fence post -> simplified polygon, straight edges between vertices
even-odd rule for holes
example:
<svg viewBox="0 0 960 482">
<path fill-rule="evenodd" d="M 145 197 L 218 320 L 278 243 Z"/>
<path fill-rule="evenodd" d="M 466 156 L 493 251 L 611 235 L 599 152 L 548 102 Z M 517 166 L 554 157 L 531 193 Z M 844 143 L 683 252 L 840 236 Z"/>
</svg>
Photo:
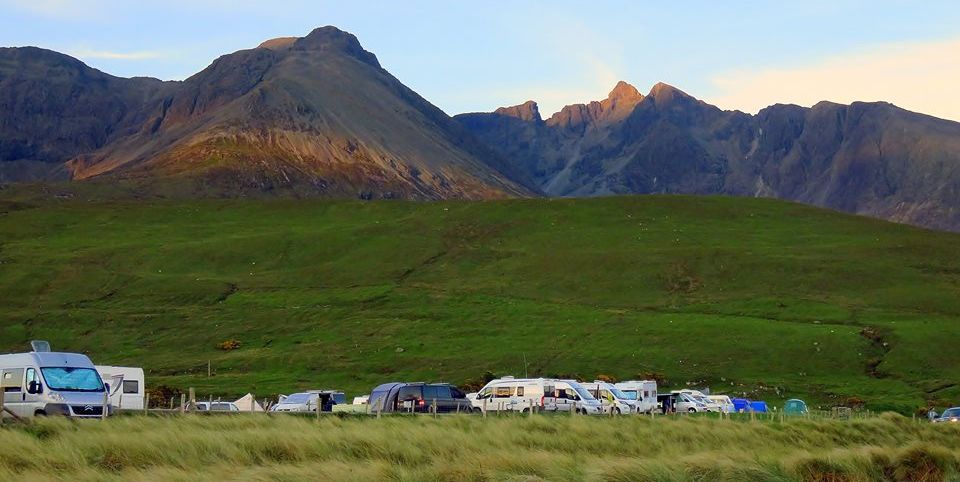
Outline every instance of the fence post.
<svg viewBox="0 0 960 482">
<path fill-rule="evenodd" d="M 181 397 L 180 414 L 184 414 L 186 410 L 186 395 L 187 394 L 181 393 Z"/>
<path fill-rule="evenodd" d="M 319 423 L 321 416 L 321 409 L 319 395 L 317 399 L 316 414 L 316 419 Z"/>
<path fill-rule="evenodd" d="M 3 379 L 4 381 L 4 373 L 2 369 L 0 369 L 0 425 L 4 424 L 3 423 L 3 419 L 5 411 L 4 401 L 5 395 L 5 389 Z"/>
<path fill-rule="evenodd" d="M 106 420 L 109 410 L 109 393 L 105 388 L 103 397 L 102 406 L 101 420 Z"/>
<path fill-rule="evenodd" d="M 487 416 L 487 403 L 488 399 L 486 398 L 484 398 L 482 404 L 482 414 L 483 418 L 486 418 Z"/>
<path fill-rule="evenodd" d="M 377 408 L 377 419 L 380 419 L 384 403 L 385 397 L 385 396 L 378 401 Z"/>
<path fill-rule="evenodd" d="M 438 408 L 436 402 L 436 398 L 433 398 L 432 403 L 432 409 L 434 416 L 435 420 L 437 418 L 438 414 Z"/>
<path fill-rule="evenodd" d="M 191 410 L 195 408 L 196 407 L 196 403 L 195 390 L 193 387 L 189 387 L 188 392 L 189 390 L 189 406 Z M 212 407 L 208 406 L 208 410 L 209 412 Z"/>
<path fill-rule="evenodd" d="M 532 399 L 528 399 L 529 411 L 528 415 L 532 417 L 534 412 L 533 404 L 533 400 Z"/>
<path fill-rule="evenodd" d="M 143 411 L 144 415 L 148 414 L 150 395 L 148 391 L 145 395 L 145 398 L 143 407 Z"/>
</svg>

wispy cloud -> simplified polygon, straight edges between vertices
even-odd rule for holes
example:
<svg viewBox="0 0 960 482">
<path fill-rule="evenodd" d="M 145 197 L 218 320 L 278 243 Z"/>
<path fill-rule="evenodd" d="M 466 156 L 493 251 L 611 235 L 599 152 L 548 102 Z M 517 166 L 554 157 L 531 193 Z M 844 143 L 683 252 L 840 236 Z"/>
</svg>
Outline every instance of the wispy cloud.
<svg viewBox="0 0 960 482">
<path fill-rule="evenodd" d="M 809 106 L 823 100 L 845 103 L 856 101 L 887 101 L 907 109 L 953 120 L 960 120 L 960 97 L 955 94 L 960 81 L 960 38 L 947 40 L 879 45 L 860 51 L 841 54 L 805 65 L 727 72 L 714 77 L 712 81 L 716 94 L 705 99 L 725 108 L 755 112 L 773 103 L 792 103 Z"/>
<path fill-rule="evenodd" d="M 154 59 L 164 57 L 164 53 L 156 51 L 117 52 L 86 49 L 70 51 L 69 55 L 82 59 L 98 59 L 121 60 L 130 60 L 132 61 Z"/>
</svg>

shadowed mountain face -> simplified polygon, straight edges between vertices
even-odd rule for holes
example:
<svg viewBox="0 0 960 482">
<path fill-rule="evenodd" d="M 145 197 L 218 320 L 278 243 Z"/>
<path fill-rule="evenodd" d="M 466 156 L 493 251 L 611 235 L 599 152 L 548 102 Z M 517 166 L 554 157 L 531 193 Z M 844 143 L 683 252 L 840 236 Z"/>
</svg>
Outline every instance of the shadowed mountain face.
<svg viewBox="0 0 960 482">
<path fill-rule="evenodd" d="M 44 171 L 78 179 L 125 179 L 147 186 L 155 183 L 180 185 L 182 191 L 199 195 L 233 195 L 269 191 L 371 198 L 493 198 L 532 194 L 532 190 L 512 180 L 524 178 L 456 122 L 383 70 L 373 54 L 364 50 L 354 36 L 332 27 L 323 27 L 302 38 L 283 38 L 264 42 L 260 47 L 223 56 L 203 71 L 182 82 L 162 82 L 150 79 L 120 79 L 98 72 L 69 57 L 38 49 L 6 49 L 0 55 L 0 73 L 0 86 L 12 86 L 0 91 L 0 142 L 0 160 L 16 164 L 41 162 L 53 167 Z M 36 65 L 34 76 L 21 73 L 23 65 Z M 31 119 L 35 125 L 24 125 L 21 119 Z"/>
<path fill-rule="evenodd" d="M 467 128 L 522 169 L 550 196 L 590 196 L 625 193 L 686 193 L 776 197 L 933 228 L 960 230 L 960 124 L 907 111 L 885 103 L 855 103 L 849 106 L 823 102 L 809 109 L 790 105 L 773 105 L 755 116 L 733 111 L 723 111 L 668 85 L 659 83 L 644 97 L 623 82 L 604 101 L 567 107 L 544 122 L 533 102 L 488 113 L 465 114 L 455 117 Z"/>
</svg>

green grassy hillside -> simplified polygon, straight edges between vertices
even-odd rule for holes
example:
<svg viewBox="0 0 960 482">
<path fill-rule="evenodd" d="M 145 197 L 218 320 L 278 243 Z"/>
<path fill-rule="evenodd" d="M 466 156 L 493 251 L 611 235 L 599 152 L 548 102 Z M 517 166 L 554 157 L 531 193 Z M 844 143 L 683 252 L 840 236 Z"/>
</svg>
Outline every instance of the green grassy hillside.
<svg viewBox="0 0 960 482">
<path fill-rule="evenodd" d="M 198 388 L 198 393 L 267 395 L 308 388 L 337 387 L 356 395 L 384 381 L 418 379 L 464 382 L 489 371 L 497 374 L 632 378 L 661 373 L 673 386 L 695 385 L 772 400 L 799 397 L 825 406 L 857 396 L 872 406 L 910 412 L 930 400 L 957 403 L 960 330 L 960 237 L 770 200 L 655 196 L 576 200 L 522 200 L 498 202 L 346 202 L 314 201 L 64 202 L 0 203 L 0 350 L 22 350 L 32 338 L 50 339 L 56 349 L 88 352 L 98 363 L 144 365 L 151 384 Z M 217 345 L 232 338 L 241 341 L 239 349 L 223 351 Z M 207 378 L 208 360 L 216 374 Z"/>
</svg>

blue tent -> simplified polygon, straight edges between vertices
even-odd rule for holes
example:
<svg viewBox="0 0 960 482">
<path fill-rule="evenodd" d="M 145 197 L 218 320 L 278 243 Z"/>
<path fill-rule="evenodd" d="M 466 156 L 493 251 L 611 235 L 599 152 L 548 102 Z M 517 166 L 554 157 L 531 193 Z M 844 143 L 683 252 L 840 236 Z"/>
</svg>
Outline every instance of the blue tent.
<svg viewBox="0 0 960 482">
<path fill-rule="evenodd" d="M 763 401 L 751 401 L 749 404 L 750 408 L 753 412 L 762 413 L 766 413 L 768 410 L 766 403 Z"/>
<path fill-rule="evenodd" d="M 733 398 L 732 402 L 734 406 L 734 412 L 745 412 L 749 411 L 750 401 L 746 399 L 740 398 Z"/>
</svg>

